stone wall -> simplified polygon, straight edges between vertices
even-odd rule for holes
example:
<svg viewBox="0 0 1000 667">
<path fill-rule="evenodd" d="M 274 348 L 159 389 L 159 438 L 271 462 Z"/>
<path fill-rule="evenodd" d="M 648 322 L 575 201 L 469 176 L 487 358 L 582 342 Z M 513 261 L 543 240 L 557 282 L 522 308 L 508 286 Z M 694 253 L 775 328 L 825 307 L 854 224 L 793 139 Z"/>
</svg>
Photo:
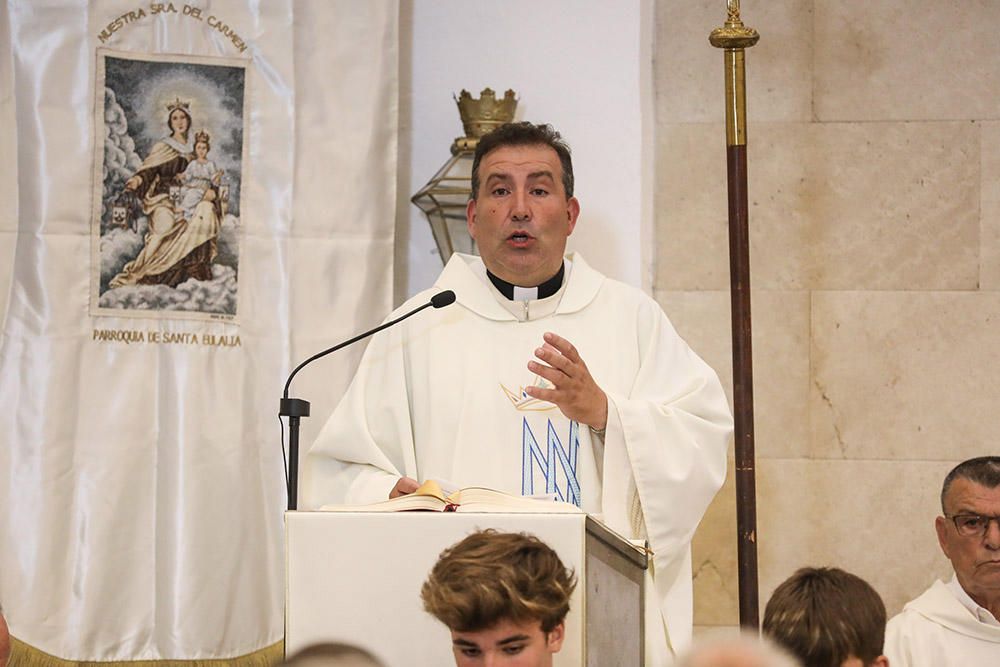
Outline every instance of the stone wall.
<svg viewBox="0 0 1000 667">
<path fill-rule="evenodd" d="M 747 51 L 749 184 L 761 607 L 779 582 L 803 565 L 836 565 L 864 577 L 882 594 L 890 615 L 951 568 L 938 549 L 933 527 L 942 477 L 958 460 L 1000 451 L 994 429 L 1000 394 L 1000 56 L 993 26 L 1000 24 L 1000 3 L 885 0 L 861 3 L 834 3 L 805 0 L 743 0 L 742 18 L 761 33 L 761 43 Z M 725 21 L 725 0 L 657 0 L 655 62 L 657 120 L 656 295 L 678 329 L 731 387 L 723 56 L 708 44 L 707 34 Z M 738 623 L 734 491 L 731 476 L 698 530 L 694 547 L 697 631 L 734 627 Z"/>
</svg>

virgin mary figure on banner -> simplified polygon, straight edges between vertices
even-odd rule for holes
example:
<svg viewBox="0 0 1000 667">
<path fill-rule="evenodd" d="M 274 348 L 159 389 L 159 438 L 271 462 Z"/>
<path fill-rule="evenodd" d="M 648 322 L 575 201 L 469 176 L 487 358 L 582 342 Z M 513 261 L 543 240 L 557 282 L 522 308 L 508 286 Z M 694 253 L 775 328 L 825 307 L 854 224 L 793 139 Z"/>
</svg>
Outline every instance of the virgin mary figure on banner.
<svg viewBox="0 0 1000 667">
<path fill-rule="evenodd" d="M 170 133 L 155 144 L 137 172 L 125 182 L 125 188 L 136 193 L 149 222 L 143 249 L 109 282 L 112 288 L 138 284 L 164 284 L 174 287 L 189 279 L 208 280 L 212 278 L 211 264 L 216 256 L 221 214 L 218 197 L 218 173 L 202 175 L 199 166 L 205 164 L 209 141 L 208 133 L 199 133 L 193 142 L 189 139 L 192 122 L 188 104 L 177 98 L 168 108 L 167 122 Z M 203 189 L 189 182 L 183 193 L 181 186 L 186 176 L 189 181 L 205 182 Z M 185 200 L 190 200 L 192 194 L 198 199 L 184 207 Z M 189 170 L 200 175 L 188 175 Z M 194 159 L 199 150 L 203 154 Z"/>
</svg>

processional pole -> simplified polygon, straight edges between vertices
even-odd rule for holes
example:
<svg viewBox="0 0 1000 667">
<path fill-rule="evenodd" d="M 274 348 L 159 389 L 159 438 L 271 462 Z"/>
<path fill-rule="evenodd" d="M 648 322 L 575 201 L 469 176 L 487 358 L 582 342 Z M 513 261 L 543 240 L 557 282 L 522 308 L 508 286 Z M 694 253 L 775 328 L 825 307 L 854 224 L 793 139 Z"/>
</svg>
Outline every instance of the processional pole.
<svg viewBox="0 0 1000 667">
<path fill-rule="evenodd" d="M 725 25 L 712 31 L 708 39 L 713 46 L 724 49 L 725 59 L 726 126 L 731 295 L 735 436 L 735 479 L 737 499 L 737 525 L 740 625 L 747 628 L 759 629 L 759 601 L 758 586 L 753 398 L 747 176 L 745 66 L 745 49 L 753 46 L 759 39 L 758 33 L 741 22 L 739 14 L 739 0 L 727 0 L 728 15 Z"/>
</svg>

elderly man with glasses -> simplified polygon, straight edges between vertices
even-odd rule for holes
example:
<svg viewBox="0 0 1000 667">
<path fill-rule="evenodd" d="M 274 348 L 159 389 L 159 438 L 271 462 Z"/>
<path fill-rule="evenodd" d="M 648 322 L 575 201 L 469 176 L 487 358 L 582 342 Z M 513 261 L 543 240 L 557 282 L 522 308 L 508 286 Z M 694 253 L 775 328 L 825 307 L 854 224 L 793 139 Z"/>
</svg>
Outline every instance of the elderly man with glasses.
<svg viewBox="0 0 1000 667">
<path fill-rule="evenodd" d="M 937 581 L 923 594 L 906 605 L 901 613 L 891 619 L 887 627 L 885 652 L 892 667 L 944 667 L 963 665 L 1000 665 L 1000 456 L 973 458 L 960 464 L 949 473 L 944 482 L 941 495 L 943 516 L 937 517 L 935 525 L 940 545 L 946 557 L 951 561 L 955 574 L 948 583 Z"/>
</svg>

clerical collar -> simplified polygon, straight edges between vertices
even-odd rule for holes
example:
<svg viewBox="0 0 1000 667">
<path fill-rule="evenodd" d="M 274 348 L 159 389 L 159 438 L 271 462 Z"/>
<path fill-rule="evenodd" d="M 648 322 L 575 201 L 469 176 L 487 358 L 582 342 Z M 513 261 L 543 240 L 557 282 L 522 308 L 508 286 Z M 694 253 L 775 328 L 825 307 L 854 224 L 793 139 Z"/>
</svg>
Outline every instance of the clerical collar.
<svg viewBox="0 0 1000 667">
<path fill-rule="evenodd" d="M 551 278 L 536 287 L 525 288 L 514 285 L 503 280 L 487 270 L 487 276 L 496 289 L 509 300 L 524 301 L 542 299 L 549 297 L 557 293 L 562 285 L 565 273 L 565 263 L 563 263 L 556 274 Z"/>
</svg>

